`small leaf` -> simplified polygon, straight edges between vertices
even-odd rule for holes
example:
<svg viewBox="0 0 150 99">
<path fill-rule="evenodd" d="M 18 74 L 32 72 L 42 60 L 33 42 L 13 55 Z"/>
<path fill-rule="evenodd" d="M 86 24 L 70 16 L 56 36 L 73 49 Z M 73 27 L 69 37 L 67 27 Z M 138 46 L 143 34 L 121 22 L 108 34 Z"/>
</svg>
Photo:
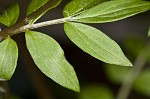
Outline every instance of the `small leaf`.
<svg viewBox="0 0 150 99">
<path fill-rule="evenodd" d="M 71 2 L 66 5 L 63 12 L 65 18 L 66 17 L 74 15 L 78 15 L 77 14 L 88 9 L 101 3 L 105 1 L 108 1 L 106 0 L 72 0 Z"/>
<path fill-rule="evenodd" d="M 123 67 L 115 65 L 106 64 L 105 67 L 106 74 L 111 81 L 115 83 L 121 84 L 122 82 L 131 70 L 133 68 L 127 67 Z"/>
<path fill-rule="evenodd" d="M 140 13 L 144 12 L 148 10 L 150 10 L 150 2 L 148 1 L 132 0 L 112 0 L 114 1 L 110 1 L 102 3 L 84 12 L 79 15 L 78 15 L 72 19 L 72 20 L 80 22 L 89 23 L 100 23 L 111 22 L 123 19 L 134 15 Z"/>
<path fill-rule="evenodd" d="M 44 34 L 37 32 L 32 31 L 28 31 L 27 33 L 26 31 L 26 37 L 27 47 L 35 63 L 42 72 L 56 82 L 61 85 L 65 87 L 75 91 L 79 91 L 79 85 L 78 80 L 76 76 L 75 72 L 73 68 L 67 61 L 64 56 L 64 53 L 60 46 L 55 40 L 48 36 Z"/>
<path fill-rule="evenodd" d="M 10 5 L 8 8 L 0 13 L 0 22 L 5 25 L 9 27 L 14 24 L 15 24 L 19 16 L 19 6 L 16 2 L 15 4 Z"/>
<path fill-rule="evenodd" d="M 49 10 L 56 7 L 58 5 L 59 5 L 62 0 L 31 0 L 28 6 L 26 14 L 27 16 L 39 9 L 41 7 L 42 7 L 38 12 L 34 13 L 33 17 L 30 18 L 33 18 L 28 20 L 32 20 L 30 22 L 31 24 L 35 22 L 36 21 Z"/>
<path fill-rule="evenodd" d="M 133 89 L 143 94 L 150 96 L 150 69 L 145 69 L 147 70 L 143 70 L 137 78 L 134 83 L 134 86 L 133 87 L 135 88 Z"/>
<path fill-rule="evenodd" d="M 67 34 L 71 41 L 75 43 L 78 47 L 92 56 L 98 59 L 107 63 L 120 65 L 127 66 L 132 66 L 132 65 L 124 55 L 121 49 L 117 43 L 109 38 L 109 37 L 100 31 L 94 28 L 83 24 L 70 22 L 71 23 L 65 23 L 65 26 L 64 26 L 66 34 Z"/>
<path fill-rule="evenodd" d="M 79 99 L 115 99 L 113 93 L 110 89 L 103 85 L 93 84 L 83 87 L 81 93 L 79 95 Z"/>
<path fill-rule="evenodd" d="M 15 70 L 17 62 L 18 54 L 18 49 L 16 43 L 10 38 L 5 39 L 4 41 L 0 42 L 0 80 L 9 80 L 12 76 Z"/>
</svg>

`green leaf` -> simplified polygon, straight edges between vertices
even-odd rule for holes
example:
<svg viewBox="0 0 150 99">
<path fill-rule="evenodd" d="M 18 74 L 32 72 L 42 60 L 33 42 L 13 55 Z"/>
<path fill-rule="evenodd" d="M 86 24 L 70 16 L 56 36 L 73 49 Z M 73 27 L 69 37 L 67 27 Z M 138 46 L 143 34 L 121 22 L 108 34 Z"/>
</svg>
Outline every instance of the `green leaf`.
<svg viewBox="0 0 150 99">
<path fill-rule="evenodd" d="M 107 0 L 72 0 L 71 2 L 66 5 L 63 12 L 64 16 L 65 17 L 66 17 L 79 14 L 80 13 L 83 11 L 84 11 L 93 7 L 94 6 L 95 6 L 105 1 L 109 1 Z"/>
<path fill-rule="evenodd" d="M 10 26 L 16 23 L 17 20 L 19 16 L 19 6 L 16 2 L 15 4 L 10 5 L 8 8 L 0 13 L 0 22 L 5 25 L 9 27 Z"/>
<path fill-rule="evenodd" d="M 28 15 L 32 13 L 38 9 L 49 1 L 50 0 L 31 0 L 27 8 L 26 16 L 27 15 Z"/>
<path fill-rule="evenodd" d="M 136 91 L 146 95 L 150 96 L 150 69 L 145 69 L 147 70 L 143 70 L 137 78 L 134 83 L 134 87 L 133 85 L 134 89 L 135 91 L 136 89 Z"/>
<path fill-rule="evenodd" d="M 105 70 L 106 74 L 108 77 L 112 82 L 121 84 L 124 79 L 128 74 L 130 72 L 132 68 L 128 67 L 123 67 L 115 65 L 106 64 L 105 66 Z"/>
<path fill-rule="evenodd" d="M 27 47 L 35 63 L 42 72 L 56 82 L 61 85 L 72 90 L 79 92 L 79 85 L 78 80 L 76 76 L 75 72 L 73 68 L 67 61 L 64 56 L 64 53 L 60 46 L 55 40 L 48 36 L 44 34 L 37 32 L 32 31 L 28 31 L 27 33 L 26 31 L 26 37 Z"/>
<path fill-rule="evenodd" d="M 71 41 L 75 43 L 78 47 L 92 56 L 102 61 L 107 63 L 120 65 L 127 66 L 132 66 L 132 65 L 129 61 L 124 55 L 121 49 L 117 43 L 111 39 L 106 35 L 100 31 L 92 27 L 83 24 L 77 23 L 69 22 L 64 24 L 66 25 L 64 26 L 66 34 L 67 34 Z"/>
<path fill-rule="evenodd" d="M 27 16 L 31 14 L 32 12 L 33 16 L 32 14 L 31 19 L 28 20 L 32 20 L 30 22 L 31 24 L 35 22 L 36 21 L 49 10 L 56 7 L 58 5 L 59 5 L 62 0 L 31 0 L 27 8 L 26 16 L 27 14 Z M 35 13 L 33 12 L 38 11 Z"/>
<path fill-rule="evenodd" d="M 91 84 L 91 85 L 86 86 L 81 89 L 82 90 L 80 94 L 79 95 L 79 99 L 115 99 L 113 94 L 111 90 L 104 85 L 95 84 Z"/>
<path fill-rule="evenodd" d="M 125 1 L 119 0 L 112 0 L 114 1 L 110 1 L 102 3 L 84 12 L 79 15 L 76 15 L 78 16 L 72 18 L 73 21 L 75 21 L 87 23 L 100 23 L 111 22 L 123 19 L 134 15 L 140 13 L 144 12 L 148 10 L 150 10 L 150 2 L 148 1 L 131 0 L 123 0 Z"/>
<path fill-rule="evenodd" d="M 6 38 L 4 41 L 0 42 L 0 80 L 9 80 L 12 76 L 15 70 L 17 62 L 18 54 L 18 49 L 16 43 L 10 38 Z"/>
</svg>

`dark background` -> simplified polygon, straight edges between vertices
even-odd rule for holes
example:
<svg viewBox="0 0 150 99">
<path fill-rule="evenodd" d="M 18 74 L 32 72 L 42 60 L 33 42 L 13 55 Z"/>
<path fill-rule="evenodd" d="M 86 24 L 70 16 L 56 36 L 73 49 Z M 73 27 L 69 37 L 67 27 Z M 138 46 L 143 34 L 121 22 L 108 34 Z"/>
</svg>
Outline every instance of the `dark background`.
<svg viewBox="0 0 150 99">
<path fill-rule="evenodd" d="M 11 94 L 16 95 L 22 98 L 23 99 L 50 99 L 49 96 L 52 99 L 77 99 L 78 95 L 79 94 L 72 91 L 71 91 L 60 86 L 47 77 L 43 74 L 41 72 L 34 64 L 31 58 L 26 49 L 24 38 L 24 33 L 13 36 L 19 47 L 19 56 L 18 65 L 14 74 L 12 78 L 9 82 L 9 85 Z M 81 50 L 68 39 L 64 32 L 63 28 L 63 24 L 59 24 L 61 25 L 57 25 L 49 26 L 37 29 L 36 30 L 47 34 L 51 36 L 56 40 L 57 40 L 63 49 L 64 49 L 65 55 L 67 59 L 74 67 L 78 77 L 80 83 L 81 89 L 82 91 L 82 87 L 89 84 L 93 83 L 104 84 L 111 88 L 116 95 L 119 85 L 114 84 L 108 80 L 104 71 L 104 67 L 103 65 L 104 63 L 100 61 L 85 53 Z M 107 34 L 107 35 L 113 39 L 123 48 L 125 47 L 123 41 L 128 37 L 132 36 L 136 36 L 140 37 L 144 39 L 148 39 L 147 34 L 148 28 L 150 24 L 150 11 L 148 11 L 141 14 L 115 22 L 111 23 L 97 24 L 92 24 L 92 27 L 93 26 Z M 63 1 L 59 6 L 54 9 L 51 10 L 47 13 L 39 20 L 37 21 L 39 22 L 52 19 L 62 18 L 63 17 L 62 13 L 64 6 L 71 0 L 63 0 Z M 25 16 L 25 11 L 30 0 L 0 0 L 0 11 L 1 11 L 6 8 L 10 4 L 15 1 L 19 2 L 20 8 L 20 15 L 19 20 L 23 19 Z M 137 93 L 133 91 L 130 95 L 131 99 L 149 99 L 149 98 L 141 94 Z M 127 56 L 129 54 L 128 53 L 124 48 L 124 52 Z M 5 27 L 1 25 L 0 25 L 3 30 Z"/>
</svg>

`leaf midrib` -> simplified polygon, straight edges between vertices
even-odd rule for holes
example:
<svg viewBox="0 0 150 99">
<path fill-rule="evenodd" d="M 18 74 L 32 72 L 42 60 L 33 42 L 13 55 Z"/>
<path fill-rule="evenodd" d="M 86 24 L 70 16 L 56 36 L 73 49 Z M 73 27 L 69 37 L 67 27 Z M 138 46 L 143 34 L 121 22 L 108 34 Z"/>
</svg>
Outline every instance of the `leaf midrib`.
<svg viewBox="0 0 150 99">
<path fill-rule="evenodd" d="M 112 11 L 108 13 L 103 13 L 104 12 L 105 12 L 110 9 L 116 6 L 111 6 L 111 7 L 101 12 L 102 14 L 96 14 L 92 16 L 87 16 L 89 17 L 86 16 L 80 17 L 80 14 L 79 17 L 77 16 L 73 19 L 79 19 L 90 18 L 94 17 L 101 16 L 109 14 L 114 13 L 125 10 L 133 9 L 136 8 L 149 5 L 150 4 L 142 4 L 144 5 L 140 5 L 130 6 L 123 9 L 119 9 L 114 11 Z M 144 9 L 143 7 L 142 11 Z M 135 8 L 133 8 L 133 7 L 134 7 Z M 146 9 L 146 8 L 145 7 L 145 9 Z M 82 14 L 81 13 L 81 15 L 82 15 Z"/>
<path fill-rule="evenodd" d="M 1 77 L 2 75 L 4 78 L 4 72 L 2 68 L 2 65 L 4 61 L 7 49 L 9 42 L 7 40 L 6 48 L 5 46 L 4 52 L 1 63 L 0 67 L 2 71 Z M 3 77 L 2 79 L 4 79 Z"/>
<path fill-rule="evenodd" d="M 75 28 L 75 29 L 74 28 L 71 24 L 71 26 L 72 26 L 74 30 L 77 31 L 75 30 L 76 29 L 81 32 L 82 34 L 88 38 L 90 39 L 89 40 L 93 41 L 96 45 L 97 45 L 107 52 L 113 56 L 114 56 L 125 63 L 126 63 L 125 61 L 119 58 L 105 49 L 95 42 L 96 41 L 91 40 L 88 36 L 84 35 L 84 32 L 83 34 L 79 29 Z M 94 50 L 89 46 L 91 50 L 92 49 L 95 53 L 98 53 Z M 80 38 L 82 38 L 82 36 L 77 32 L 75 33 L 79 34 Z M 85 45 L 89 45 L 84 41 L 86 40 L 82 40 L 87 44 Z M 99 55 L 99 52 L 98 54 L 101 58 L 103 56 Z M 104 59 L 106 59 L 105 57 Z M 129 63 L 127 63 L 127 64 L 128 64 Z"/>
<path fill-rule="evenodd" d="M 51 58 L 55 64 L 56 64 L 59 69 L 60 70 L 61 70 L 64 75 L 68 80 L 69 78 L 69 80 L 76 88 L 77 89 L 78 89 L 77 85 L 73 83 L 73 82 L 67 75 L 64 70 L 63 70 L 59 67 L 59 63 L 58 65 L 57 63 L 54 58 L 55 57 L 50 56 L 53 58 Z M 36 44 L 37 47 L 38 45 L 33 41 L 34 45 Z M 46 67 L 48 66 L 46 65 L 45 65 Z M 34 48 L 36 49 L 35 46 Z M 37 51 L 37 53 L 38 53 L 38 52 Z M 50 76 L 50 78 L 51 78 L 51 77 Z M 54 79 L 54 81 L 55 81 L 55 80 Z M 66 85 L 66 87 L 67 87 L 67 86 Z"/>
</svg>

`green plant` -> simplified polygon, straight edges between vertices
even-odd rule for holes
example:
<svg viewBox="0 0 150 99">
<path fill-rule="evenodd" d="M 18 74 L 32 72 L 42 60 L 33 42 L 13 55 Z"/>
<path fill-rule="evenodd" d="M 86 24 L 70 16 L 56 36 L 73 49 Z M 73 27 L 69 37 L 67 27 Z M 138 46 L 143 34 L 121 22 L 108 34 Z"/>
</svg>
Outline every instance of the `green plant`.
<svg viewBox="0 0 150 99">
<path fill-rule="evenodd" d="M 8 28 L 0 32 L 0 42 L 1 40 L 0 47 L 0 80 L 9 80 L 12 76 L 15 70 L 18 56 L 18 51 L 17 44 L 12 40 L 10 36 L 23 32 L 26 32 L 25 35 L 27 47 L 35 63 L 42 72 L 56 82 L 64 87 L 65 87 L 78 92 L 80 91 L 79 83 L 74 70 L 70 63 L 65 59 L 63 50 L 60 46 L 54 39 L 49 36 L 39 32 L 30 30 L 33 29 L 45 26 L 64 23 L 64 29 L 67 35 L 71 41 L 84 51 L 94 57 L 102 61 L 110 64 L 114 64 L 124 66 L 133 66 L 127 58 L 126 58 L 118 44 L 101 31 L 93 27 L 83 24 L 86 23 L 101 23 L 112 22 L 126 18 L 134 15 L 140 13 L 150 10 L 150 1 L 132 0 L 73 0 L 65 7 L 63 12 L 64 18 L 47 21 L 39 23 L 35 23 L 38 19 L 48 11 L 53 8 L 60 4 L 61 0 L 31 0 L 31 1 L 27 9 L 26 17 L 22 20 L 18 22 L 16 22 L 18 18 L 19 14 L 19 7 L 17 3 L 13 4 L 5 10 L 0 14 L 0 22 L 8 27 Z"/>
</svg>

